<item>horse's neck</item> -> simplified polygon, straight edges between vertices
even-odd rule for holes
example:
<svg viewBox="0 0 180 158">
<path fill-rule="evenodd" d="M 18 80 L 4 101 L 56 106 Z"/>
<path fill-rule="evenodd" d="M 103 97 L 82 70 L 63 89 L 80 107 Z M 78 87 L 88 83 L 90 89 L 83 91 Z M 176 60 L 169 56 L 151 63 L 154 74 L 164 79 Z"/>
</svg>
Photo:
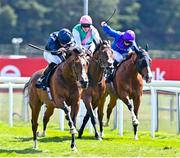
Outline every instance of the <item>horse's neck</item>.
<svg viewBox="0 0 180 158">
<path fill-rule="evenodd" d="M 124 74 L 130 77 L 131 75 L 132 77 L 135 76 L 136 77 L 138 73 L 138 72 L 136 68 L 136 60 L 133 60 L 132 57 L 131 58 L 123 62 L 120 66 L 121 71 L 123 71 L 123 75 Z"/>
<path fill-rule="evenodd" d="M 60 65 L 60 69 L 61 73 L 60 72 L 61 78 L 62 80 L 70 82 L 68 81 L 72 81 L 70 83 L 74 81 L 76 80 L 72 77 L 71 73 L 72 75 L 73 73 L 70 67 L 72 65 L 69 63 L 72 63 L 67 60 L 72 60 L 68 58 L 65 62 Z"/>
<path fill-rule="evenodd" d="M 100 81 L 101 83 L 101 81 L 103 77 L 103 70 L 104 72 L 103 68 L 101 68 L 97 61 L 97 59 L 93 58 L 90 63 L 89 67 L 88 74 L 90 78 L 90 83 L 94 85 L 98 84 Z"/>
</svg>

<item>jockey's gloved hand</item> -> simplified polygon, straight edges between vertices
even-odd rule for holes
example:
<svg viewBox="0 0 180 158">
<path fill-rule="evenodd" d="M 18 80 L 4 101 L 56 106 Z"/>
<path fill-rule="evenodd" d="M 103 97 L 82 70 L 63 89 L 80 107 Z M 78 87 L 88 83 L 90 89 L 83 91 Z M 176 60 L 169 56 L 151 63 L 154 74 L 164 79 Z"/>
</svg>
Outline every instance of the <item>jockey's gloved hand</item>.
<svg viewBox="0 0 180 158">
<path fill-rule="evenodd" d="M 92 51 L 88 49 L 87 48 L 86 52 L 88 56 L 92 57 L 93 55 Z"/>
<path fill-rule="evenodd" d="M 63 47 L 61 47 L 58 51 L 59 54 L 64 53 L 68 50 L 67 49 Z"/>
</svg>

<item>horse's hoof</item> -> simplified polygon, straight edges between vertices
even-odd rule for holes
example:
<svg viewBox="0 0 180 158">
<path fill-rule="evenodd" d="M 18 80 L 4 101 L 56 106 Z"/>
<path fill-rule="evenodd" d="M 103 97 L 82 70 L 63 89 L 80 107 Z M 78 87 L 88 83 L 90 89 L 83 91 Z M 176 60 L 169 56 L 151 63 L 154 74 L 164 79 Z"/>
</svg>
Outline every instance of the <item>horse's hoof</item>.
<svg viewBox="0 0 180 158">
<path fill-rule="evenodd" d="M 34 143 L 33 148 L 33 149 L 37 150 L 38 148 L 38 147 L 37 143 Z"/>
<path fill-rule="evenodd" d="M 100 137 L 103 138 L 104 138 L 104 133 L 102 132 L 100 132 Z"/>
<path fill-rule="evenodd" d="M 37 140 L 34 140 L 33 149 L 38 149 L 38 147 Z"/>
<path fill-rule="evenodd" d="M 73 128 L 70 128 L 70 133 L 73 134 L 77 134 L 78 133 L 75 127 L 71 127 Z"/>
<path fill-rule="evenodd" d="M 99 135 L 99 137 L 96 137 L 96 140 L 102 141 L 102 139 Z"/>
<path fill-rule="evenodd" d="M 138 140 L 138 135 L 136 135 L 138 134 L 134 135 L 134 140 Z"/>
<path fill-rule="evenodd" d="M 74 152 L 77 152 L 78 151 L 76 146 L 75 146 L 70 149 Z"/>
<path fill-rule="evenodd" d="M 95 134 L 96 141 L 97 140 L 102 140 L 102 139 L 99 134 Z"/>
</svg>

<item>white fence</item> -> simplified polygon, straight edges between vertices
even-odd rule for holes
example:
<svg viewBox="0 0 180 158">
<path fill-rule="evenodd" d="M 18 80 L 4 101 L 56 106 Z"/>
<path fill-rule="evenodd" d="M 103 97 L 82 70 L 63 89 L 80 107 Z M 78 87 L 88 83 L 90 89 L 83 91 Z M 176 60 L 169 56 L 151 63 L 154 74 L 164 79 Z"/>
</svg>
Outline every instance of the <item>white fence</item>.
<svg viewBox="0 0 180 158">
<path fill-rule="evenodd" d="M 158 115 L 157 114 L 158 109 L 157 104 L 157 90 L 161 90 L 169 92 L 174 92 L 176 95 L 176 111 L 177 117 L 176 115 L 177 121 L 177 133 L 180 133 L 180 81 L 152 81 L 152 83 L 148 84 L 144 83 L 144 90 L 150 90 L 151 92 L 151 136 L 153 137 L 155 136 L 155 132 L 157 128 L 158 123 L 157 120 Z M 25 83 L 30 79 L 27 77 L 0 77 L 0 88 L 9 89 L 9 124 L 11 128 L 13 125 L 13 107 L 14 102 L 13 93 L 13 89 L 18 88 L 23 88 Z M 118 118 L 117 115 L 120 114 L 119 120 L 115 119 L 114 126 L 117 126 L 118 123 L 119 131 L 119 133 L 122 137 L 123 133 L 123 106 L 121 101 L 120 101 L 118 113 L 117 113 L 117 109 L 115 109 L 116 114 L 116 118 Z M 60 112 L 60 129 L 63 130 L 64 128 L 64 114 L 61 110 Z"/>
</svg>

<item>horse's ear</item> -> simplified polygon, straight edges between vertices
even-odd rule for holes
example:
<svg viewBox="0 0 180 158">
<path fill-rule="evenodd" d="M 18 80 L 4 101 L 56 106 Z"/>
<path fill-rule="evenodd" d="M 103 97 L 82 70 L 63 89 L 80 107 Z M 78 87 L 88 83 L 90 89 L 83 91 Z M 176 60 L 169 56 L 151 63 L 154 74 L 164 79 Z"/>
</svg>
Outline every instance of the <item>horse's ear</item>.
<svg viewBox="0 0 180 158">
<path fill-rule="evenodd" d="M 149 47 L 149 46 L 146 42 L 146 46 L 145 49 L 148 53 Z"/>
<path fill-rule="evenodd" d="M 141 47 L 138 48 L 138 47 L 135 46 L 133 47 L 136 54 L 140 53 L 139 52 L 139 49 L 141 49 Z"/>
</svg>

